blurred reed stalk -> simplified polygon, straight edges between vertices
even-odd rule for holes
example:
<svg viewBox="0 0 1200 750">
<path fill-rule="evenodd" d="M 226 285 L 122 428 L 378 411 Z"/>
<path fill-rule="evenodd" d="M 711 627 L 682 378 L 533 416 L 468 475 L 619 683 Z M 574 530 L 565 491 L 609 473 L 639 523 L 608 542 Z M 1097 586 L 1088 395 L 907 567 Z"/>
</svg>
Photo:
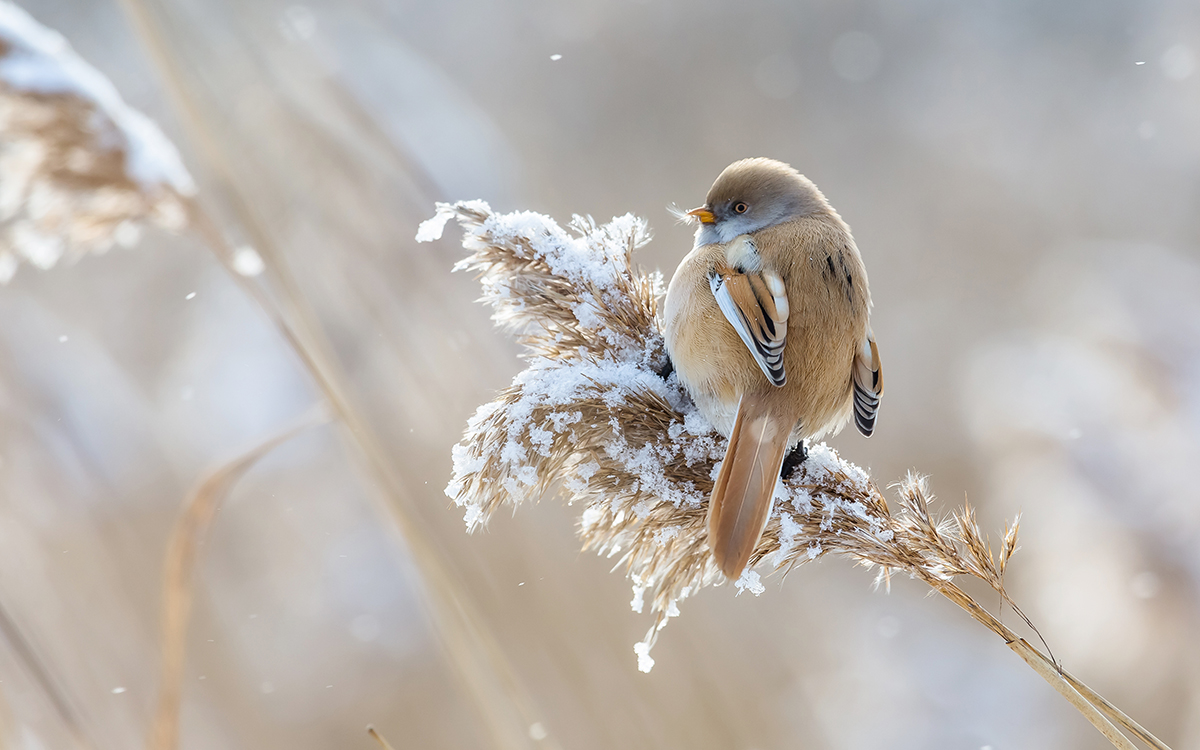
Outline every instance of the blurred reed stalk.
<svg viewBox="0 0 1200 750">
<path fill-rule="evenodd" d="M 194 578 L 200 552 L 215 515 L 239 479 L 263 456 L 309 427 L 328 421 L 329 417 L 321 409 L 313 415 L 303 418 L 295 425 L 266 440 L 206 475 L 185 500 L 167 547 L 164 571 L 161 629 L 161 680 L 158 704 L 148 743 L 151 750 L 171 750 L 178 746 L 180 712 L 187 646 L 187 635 L 194 590 Z"/>
<path fill-rule="evenodd" d="M 327 343 L 312 344 L 311 326 L 302 334 L 261 286 L 238 270 L 238 251 L 231 247 L 211 219 L 196 202 L 189 206 L 193 224 L 229 273 L 260 306 L 299 357 L 345 428 L 342 432 L 364 460 L 364 467 L 388 496 L 388 502 L 379 503 L 380 514 L 391 521 L 399 543 L 407 549 L 420 575 L 414 583 L 425 595 L 434 632 L 481 711 L 495 747 L 512 750 L 531 747 L 526 729 L 537 720 L 531 701 L 485 623 L 445 563 L 413 510 L 414 504 L 385 449 L 347 395 L 345 379 L 329 355 Z M 267 272 L 278 271 L 278 253 L 269 252 L 262 254 Z M 299 298 L 284 293 L 283 299 L 294 303 Z"/>
<path fill-rule="evenodd" d="M 0 633 L 14 653 L 18 661 L 23 664 L 35 683 L 41 690 L 72 738 L 77 747 L 89 750 L 95 746 L 89 738 L 83 721 L 75 707 L 73 698 L 53 674 L 51 668 L 38 654 L 34 647 L 25 636 L 4 605 L 0 602 Z M 4 748 L 9 736 L 11 712 L 0 690 L 0 750 Z"/>
<path fill-rule="evenodd" d="M 643 672 L 654 666 L 649 651 L 669 618 L 680 615 L 679 603 L 702 588 L 726 580 L 712 561 L 707 542 L 706 505 L 726 443 L 701 416 L 671 371 L 657 317 L 663 280 L 634 266 L 632 253 L 650 239 L 645 223 L 627 214 L 604 225 L 576 216 L 567 233 L 548 217 L 530 213 L 495 214 L 481 201 L 437 205 L 437 215 L 419 228 L 417 240 L 437 240 L 450 217 L 459 220 L 468 254 L 455 268 L 476 272 L 497 324 L 519 335 L 530 363 L 495 400 L 478 408 L 454 454 L 455 472 L 446 492 L 465 510 L 468 529 L 480 527 L 499 508 L 533 500 L 553 490 L 583 508 L 579 532 L 585 548 L 620 558 L 634 584 L 634 610 L 641 612 L 647 590 L 655 620 L 644 641 L 633 647 Z M 999 620 L 953 581 L 960 576 L 978 579 L 994 591 L 1034 632 L 1038 631 L 1004 589 L 1004 572 L 1017 547 L 1017 521 L 1006 530 L 997 555 L 981 532 L 969 504 L 940 519 L 928 510 L 933 498 L 923 477 L 911 474 L 897 485 L 900 504 L 894 511 L 866 473 L 823 445 L 811 446 L 808 459 L 777 489 L 773 514 L 746 571 L 733 585 L 759 594 L 763 589 L 756 565 L 785 571 L 831 552 L 880 570 L 876 583 L 888 583 L 893 572 L 903 572 L 922 581 L 997 635 L 1117 748 L 1134 749 L 1118 725 L 1156 750 L 1170 748 Z"/>
<path fill-rule="evenodd" d="M 255 249 L 235 248 L 196 198 L 195 186 L 175 148 L 145 116 L 126 106 L 110 82 L 73 52 L 60 35 L 40 25 L 20 8 L 0 0 L 0 56 L 21 55 L 20 71 L 37 73 L 0 84 L 0 169 L 5 179 L 0 195 L 0 284 L 8 281 L 23 261 L 48 270 L 66 253 L 69 258 L 137 240 L 138 224 L 148 222 L 173 230 L 194 228 L 245 293 L 255 300 L 299 358 L 343 427 L 352 450 L 383 494 L 368 492 L 417 567 L 433 630 L 479 710 L 493 745 L 504 750 L 522 750 L 531 746 L 527 728 L 537 720 L 526 692 L 431 537 L 390 456 L 350 395 L 347 380 L 284 255 L 258 217 L 254 202 L 237 180 L 212 111 L 190 90 L 150 2 L 124 0 L 124 7 L 166 79 L 205 158 Z M 189 500 L 168 552 L 164 599 L 164 681 L 158 720 L 151 735 L 151 747 L 170 748 L 178 744 L 178 710 L 196 545 L 228 485 L 258 454 L 257 450 L 212 475 Z M 70 726 L 74 721 L 31 653 L 23 656 Z M 254 278 L 265 271 L 271 284 L 259 284 Z"/>
<path fill-rule="evenodd" d="M 435 634 L 480 711 L 493 745 L 504 750 L 521 750 L 532 747 L 527 728 L 537 720 L 533 704 L 484 621 L 475 608 L 421 520 L 414 500 L 385 448 L 349 394 L 345 376 L 284 255 L 258 217 L 252 199 L 239 184 L 211 113 L 190 89 L 164 33 L 165 23 L 146 0 L 122 0 L 122 5 L 172 93 L 219 188 L 229 197 L 239 225 L 246 231 L 264 263 L 264 269 L 278 295 L 271 295 L 238 265 L 238 254 L 198 201 L 189 200 L 188 212 L 191 222 L 235 281 L 256 301 L 294 351 L 326 399 L 343 427 L 342 431 L 387 499 L 369 492 L 414 563 L 419 575 L 418 588 L 424 592 Z"/>
</svg>

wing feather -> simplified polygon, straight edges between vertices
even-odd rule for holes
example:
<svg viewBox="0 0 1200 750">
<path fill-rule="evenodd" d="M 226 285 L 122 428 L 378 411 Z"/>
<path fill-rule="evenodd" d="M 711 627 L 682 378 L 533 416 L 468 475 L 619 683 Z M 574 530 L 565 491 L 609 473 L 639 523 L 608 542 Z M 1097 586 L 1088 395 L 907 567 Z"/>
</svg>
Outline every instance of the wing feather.
<svg viewBox="0 0 1200 750">
<path fill-rule="evenodd" d="M 737 332 L 768 379 L 774 386 L 782 386 L 786 383 L 783 356 L 786 339 L 789 307 L 785 287 L 780 277 L 772 271 L 764 269 L 744 274 L 720 262 L 710 274 L 710 286 L 721 311 Z"/>
<path fill-rule="evenodd" d="M 863 436 L 870 437 L 873 433 L 883 392 L 883 381 L 879 353 L 872 332 L 868 330 L 866 339 L 861 349 L 856 354 L 852 371 L 854 416 L 856 427 Z"/>
</svg>

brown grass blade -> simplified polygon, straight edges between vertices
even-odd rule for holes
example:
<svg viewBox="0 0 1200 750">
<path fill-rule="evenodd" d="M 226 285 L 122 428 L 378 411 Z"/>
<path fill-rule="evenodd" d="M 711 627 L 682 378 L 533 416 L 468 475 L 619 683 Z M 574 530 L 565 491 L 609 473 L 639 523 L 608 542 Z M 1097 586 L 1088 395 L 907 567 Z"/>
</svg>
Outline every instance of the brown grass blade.
<svg viewBox="0 0 1200 750">
<path fill-rule="evenodd" d="M 194 574 L 202 545 L 217 511 L 235 484 L 256 462 L 275 448 L 311 427 L 330 420 L 323 408 L 317 411 L 209 473 L 186 498 L 167 547 L 164 571 L 161 635 L 162 671 L 158 706 L 147 744 L 148 750 L 173 750 L 178 746 L 180 709 L 186 656 L 187 634 L 193 597 Z"/>
<path fill-rule="evenodd" d="M 1068 681 L 1055 663 L 1002 623 L 965 592 L 951 582 L 925 580 L 932 588 L 969 613 L 975 620 L 1002 637 L 1007 645 L 1039 675 L 1057 691 L 1115 747 L 1121 750 L 1136 750 L 1135 746 L 1125 737 L 1090 699 L 1085 697 Z M 1159 750 L 1170 750 L 1164 746 Z"/>
<path fill-rule="evenodd" d="M 1129 731 L 1136 737 L 1150 747 L 1156 750 L 1171 750 L 1166 744 L 1102 696 L 1068 672 L 1061 671 L 1063 678 L 1087 700 L 1097 707 L 1104 715 Z"/>
</svg>

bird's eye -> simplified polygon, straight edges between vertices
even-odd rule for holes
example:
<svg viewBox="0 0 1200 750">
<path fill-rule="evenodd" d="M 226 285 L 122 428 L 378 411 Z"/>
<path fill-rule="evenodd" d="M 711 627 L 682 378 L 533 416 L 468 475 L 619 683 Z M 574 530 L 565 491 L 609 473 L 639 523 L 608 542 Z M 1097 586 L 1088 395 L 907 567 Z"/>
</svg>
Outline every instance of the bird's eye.
<svg viewBox="0 0 1200 750">
<path fill-rule="evenodd" d="M 749 209 L 748 205 L 744 202 L 737 202 L 733 207 L 734 211 L 739 214 L 745 213 Z"/>
</svg>

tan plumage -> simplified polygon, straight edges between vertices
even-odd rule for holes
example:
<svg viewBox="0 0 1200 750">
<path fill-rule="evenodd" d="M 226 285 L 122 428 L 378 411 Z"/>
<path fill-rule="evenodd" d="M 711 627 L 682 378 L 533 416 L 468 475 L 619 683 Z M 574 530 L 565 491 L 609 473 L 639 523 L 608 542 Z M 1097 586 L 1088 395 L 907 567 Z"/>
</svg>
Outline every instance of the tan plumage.
<svg viewBox="0 0 1200 750">
<path fill-rule="evenodd" d="M 718 565 L 727 576 L 737 578 L 749 560 L 765 526 L 774 489 L 785 456 L 802 441 L 840 430 L 853 415 L 861 433 L 872 434 L 883 386 L 878 353 L 869 325 L 870 298 L 865 268 L 848 228 L 813 184 L 786 164 L 764 158 L 733 163 L 714 183 L 705 206 L 690 213 L 701 220 L 696 247 L 683 260 L 669 284 L 665 308 L 665 331 L 668 350 L 677 373 L 700 410 L 730 442 L 709 505 L 709 544 Z"/>
</svg>

